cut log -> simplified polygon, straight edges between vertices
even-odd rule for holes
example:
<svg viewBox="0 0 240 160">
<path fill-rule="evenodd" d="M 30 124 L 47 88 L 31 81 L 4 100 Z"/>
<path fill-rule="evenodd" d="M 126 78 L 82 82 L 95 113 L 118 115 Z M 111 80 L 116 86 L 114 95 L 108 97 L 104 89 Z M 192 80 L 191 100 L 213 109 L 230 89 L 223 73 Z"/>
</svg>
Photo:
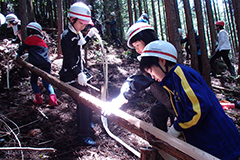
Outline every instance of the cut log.
<svg viewBox="0 0 240 160">
<path fill-rule="evenodd" d="M 170 135 L 155 127 L 150 124 L 140 120 L 126 113 L 119 109 L 107 117 L 109 120 L 113 121 L 133 133 L 141 137 L 149 142 L 155 149 L 164 151 L 165 152 L 180 160 L 206 159 L 210 160 L 214 160 L 219 159 L 204 151 L 197 148 L 181 140 Z M 89 107 L 97 113 L 101 114 L 102 109 L 105 107 L 105 103 L 99 99 L 89 94 L 75 88 L 61 81 L 55 77 L 41 70 L 33 65 L 18 58 L 16 61 L 21 65 L 26 68 L 38 75 L 59 89 L 68 94 L 75 99 Z"/>
</svg>

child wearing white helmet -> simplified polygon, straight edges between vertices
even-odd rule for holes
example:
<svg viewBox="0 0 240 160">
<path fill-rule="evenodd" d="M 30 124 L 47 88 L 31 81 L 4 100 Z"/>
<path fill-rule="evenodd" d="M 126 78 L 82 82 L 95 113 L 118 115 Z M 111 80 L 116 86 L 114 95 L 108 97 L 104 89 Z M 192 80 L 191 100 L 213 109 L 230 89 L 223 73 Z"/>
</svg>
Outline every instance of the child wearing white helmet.
<svg viewBox="0 0 240 160">
<path fill-rule="evenodd" d="M 150 75 L 162 86 L 168 90 L 170 96 L 174 98 L 173 105 L 174 110 L 176 113 L 176 119 L 173 125 L 169 128 L 168 133 L 177 138 L 182 132 L 186 141 L 187 142 L 223 160 L 237 159 L 240 154 L 240 136 L 236 127 L 232 121 L 225 113 L 218 100 L 201 75 L 196 71 L 190 67 L 183 65 L 177 63 L 177 52 L 174 46 L 168 42 L 158 40 L 150 43 L 144 48 L 140 58 L 140 68 L 143 73 Z"/>
<path fill-rule="evenodd" d="M 7 14 L 6 17 L 6 23 L 9 25 L 7 26 L 8 28 L 12 27 L 13 31 L 13 34 L 17 37 L 11 42 L 14 43 L 18 43 L 22 41 L 21 34 L 21 22 L 15 14 L 11 13 L 9 14 Z"/>
<path fill-rule="evenodd" d="M 51 68 L 51 61 L 49 60 L 48 53 L 48 47 L 44 40 L 43 39 L 41 32 L 42 32 L 42 28 L 41 25 L 36 22 L 30 22 L 26 27 L 28 36 L 24 42 L 20 45 L 18 51 L 17 49 L 18 56 L 20 56 L 24 54 L 25 49 L 28 49 L 29 56 L 28 57 L 28 61 L 35 66 L 45 71 L 50 74 Z M 33 91 L 35 95 L 35 99 L 33 103 L 41 105 L 43 104 L 43 99 L 41 95 L 40 90 L 37 84 L 38 78 L 39 76 L 34 73 L 31 73 L 31 80 L 30 80 Z M 51 84 L 43 79 L 42 80 L 43 84 L 49 94 L 49 103 L 47 103 L 51 106 L 56 106 L 58 105 L 57 100 L 57 98 L 53 88 Z"/>
<path fill-rule="evenodd" d="M 91 38 L 93 36 L 98 32 L 96 28 L 92 27 L 85 37 L 83 37 L 82 30 L 89 24 L 93 26 L 94 25 L 91 18 L 91 10 L 87 5 L 82 2 L 76 2 L 70 6 L 68 15 L 69 21 L 68 28 L 62 33 L 61 38 L 61 46 L 63 54 L 63 61 L 62 68 L 59 73 L 61 80 L 75 87 L 76 88 L 86 92 L 90 92 L 86 84 L 91 82 L 89 80 L 92 76 L 88 72 L 84 64 L 84 60 L 82 56 L 81 51 L 83 47 Z M 77 140 L 79 140 L 85 145 L 94 145 L 96 144 L 92 137 L 94 132 L 90 124 L 91 124 L 92 110 L 88 107 L 82 103 L 75 99 L 77 106 L 77 131 L 78 135 Z"/>
<path fill-rule="evenodd" d="M 167 124 L 169 116 L 173 123 L 174 117 L 174 112 L 171 105 L 168 94 L 164 88 L 158 85 L 159 84 L 153 80 L 150 76 L 147 77 L 142 74 L 142 71 L 135 74 L 127 78 L 127 80 L 123 84 L 121 88 L 121 93 L 109 103 L 109 110 L 105 111 L 107 115 L 111 113 L 112 108 L 120 108 L 123 104 L 128 102 L 129 100 L 133 100 L 136 95 L 141 91 L 149 87 L 150 85 L 150 90 L 154 96 L 158 101 L 156 104 L 151 107 L 150 113 L 150 117 L 153 125 L 158 128 L 166 132 L 167 130 Z M 127 36 L 127 43 L 128 47 L 136 50 L 140 54 L 141 54 L 145 46 L 149 43 L 153 41 L 158 40 L 158 36 L 152 27 L 148 24 L 144 22 L 139 22 L 134 24 L 128 29 Z"/>
</svg>

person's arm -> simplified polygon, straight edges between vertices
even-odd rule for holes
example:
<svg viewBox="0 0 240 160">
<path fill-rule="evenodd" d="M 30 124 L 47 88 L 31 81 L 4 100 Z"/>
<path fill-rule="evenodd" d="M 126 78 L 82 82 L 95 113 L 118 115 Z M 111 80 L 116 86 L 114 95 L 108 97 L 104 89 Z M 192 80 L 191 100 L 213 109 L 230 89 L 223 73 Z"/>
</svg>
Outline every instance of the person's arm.
<svg viewBox="0 0 240 160">
<path fill-rule="evenodd" d="M 219 51 L 219 48 L 225 43 L 223 42 L 227 39 L 224 38 L 226 33 L 222 31 L 220 31 L 219 34 L 218 41 L 218 45 L 216 49 L 215 48 L 215 52 Z"/>
<path fill-rule="evenodd" d="M 203 78 L 199 75 L 195 73 L 189 72 L 183 72 L 183 70 L 179 67 L 178 66 L 175 70 L 176 75 L 178 76 L 177 81 L 178 79 L 178 82 L 174 82 L 177 89 L 176 90 L 180 99 L 180 100 L 175 97 L 176 101 L 175 105 L 178 110 L 178 115 L 176 120 L 173 125 L 174 125 L 174 127 L 177 131 L 181 131 L 184 129 L 188 129 L 201 123 L 201 122 L 208 113 L 211 108 L 213 104 L 209 98 L 209 90 L 207 85 Z"/>
<path fill-rule="evenodd" d="M 24 43 L 26 42 L 22 42 L 22 43 L 19 47 L 17 51 L 16 51 L 18 55 L 19 56 L 23 55 L 25 52 L 24 53 L 25 49 L 29 48 L 27 47 L 29 46 Z"/>
<path fill-rule="evenodd" d="M 137 94 L 141 91 L 149 87 L 154 81 L 150 76 L 146 77 L 146 76 L 141 73 L 143 72 L 138 72 L 138 73 L 127 78 L 125 82 L 128 82 L 129 84 L 129 89 L 123 93 L 125 98 L 128 99 L 128 100 L 133 98 Z"/>
</svg>

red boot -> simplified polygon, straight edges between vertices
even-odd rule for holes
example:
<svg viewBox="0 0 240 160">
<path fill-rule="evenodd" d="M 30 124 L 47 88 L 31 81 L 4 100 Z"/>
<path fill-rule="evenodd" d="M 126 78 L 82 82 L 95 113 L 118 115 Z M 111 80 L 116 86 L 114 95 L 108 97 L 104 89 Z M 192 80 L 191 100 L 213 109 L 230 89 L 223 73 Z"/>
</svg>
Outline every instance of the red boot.
<svg viewBox="0 0 240 160">
<path fill-rule="evenodd" d="M 49 105 L 52 106 L 57 106 L 58 105 L 57 100 L 56 94 L 50 94 L 49 99 Z"/>
<path fill-rule="evenodd" d="M 40 93 L 36 93 L 38 94 L 35 94 L 36 98 L 33 102 L 36 104 L 43 104 L 43 99 Z"/>
</svg>

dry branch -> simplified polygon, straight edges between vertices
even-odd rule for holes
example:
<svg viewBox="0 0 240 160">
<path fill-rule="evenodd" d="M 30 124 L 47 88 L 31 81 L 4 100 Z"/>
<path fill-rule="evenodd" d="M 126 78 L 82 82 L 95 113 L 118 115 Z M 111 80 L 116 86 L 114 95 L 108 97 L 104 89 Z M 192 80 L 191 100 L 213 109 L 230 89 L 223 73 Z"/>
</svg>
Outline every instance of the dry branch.
<svg viewBox="0 0 240 160">
<path fill-rule="evenodd" d="M 177 158 L 182 160 L 203 159 L 219 159 L 189 144 L 162 131 L 155 127 L 150 124 L 140 120 L 126 113 L 119 109 L 114 113 L 106 117 L 110 120 L 129 130 L 131 132 L 141 137 L 146 140 L 155 148 L 163 151 Z M 75 88 L 61 81 L 55 77 L 22 60 L 18 58 L 17 62 L 24 67 L 30 70 L 44 79 L 59 89 L 68 94 L 75 99 L 76 99 L 92 109 L 97 113 L 101 114 L 102 109 L 105 107 L 105 103 L 99 99 L 93 96 Z"/>
<path fill-rule="evenodd" d="M 29 151 L 48 151 L 55 152 L 55 149 L 53 148 L 40 148 L 26 147 L 2 147 L 1 146 L 0 151 L 7 151 L 14 150 Z"/>
</svg>

